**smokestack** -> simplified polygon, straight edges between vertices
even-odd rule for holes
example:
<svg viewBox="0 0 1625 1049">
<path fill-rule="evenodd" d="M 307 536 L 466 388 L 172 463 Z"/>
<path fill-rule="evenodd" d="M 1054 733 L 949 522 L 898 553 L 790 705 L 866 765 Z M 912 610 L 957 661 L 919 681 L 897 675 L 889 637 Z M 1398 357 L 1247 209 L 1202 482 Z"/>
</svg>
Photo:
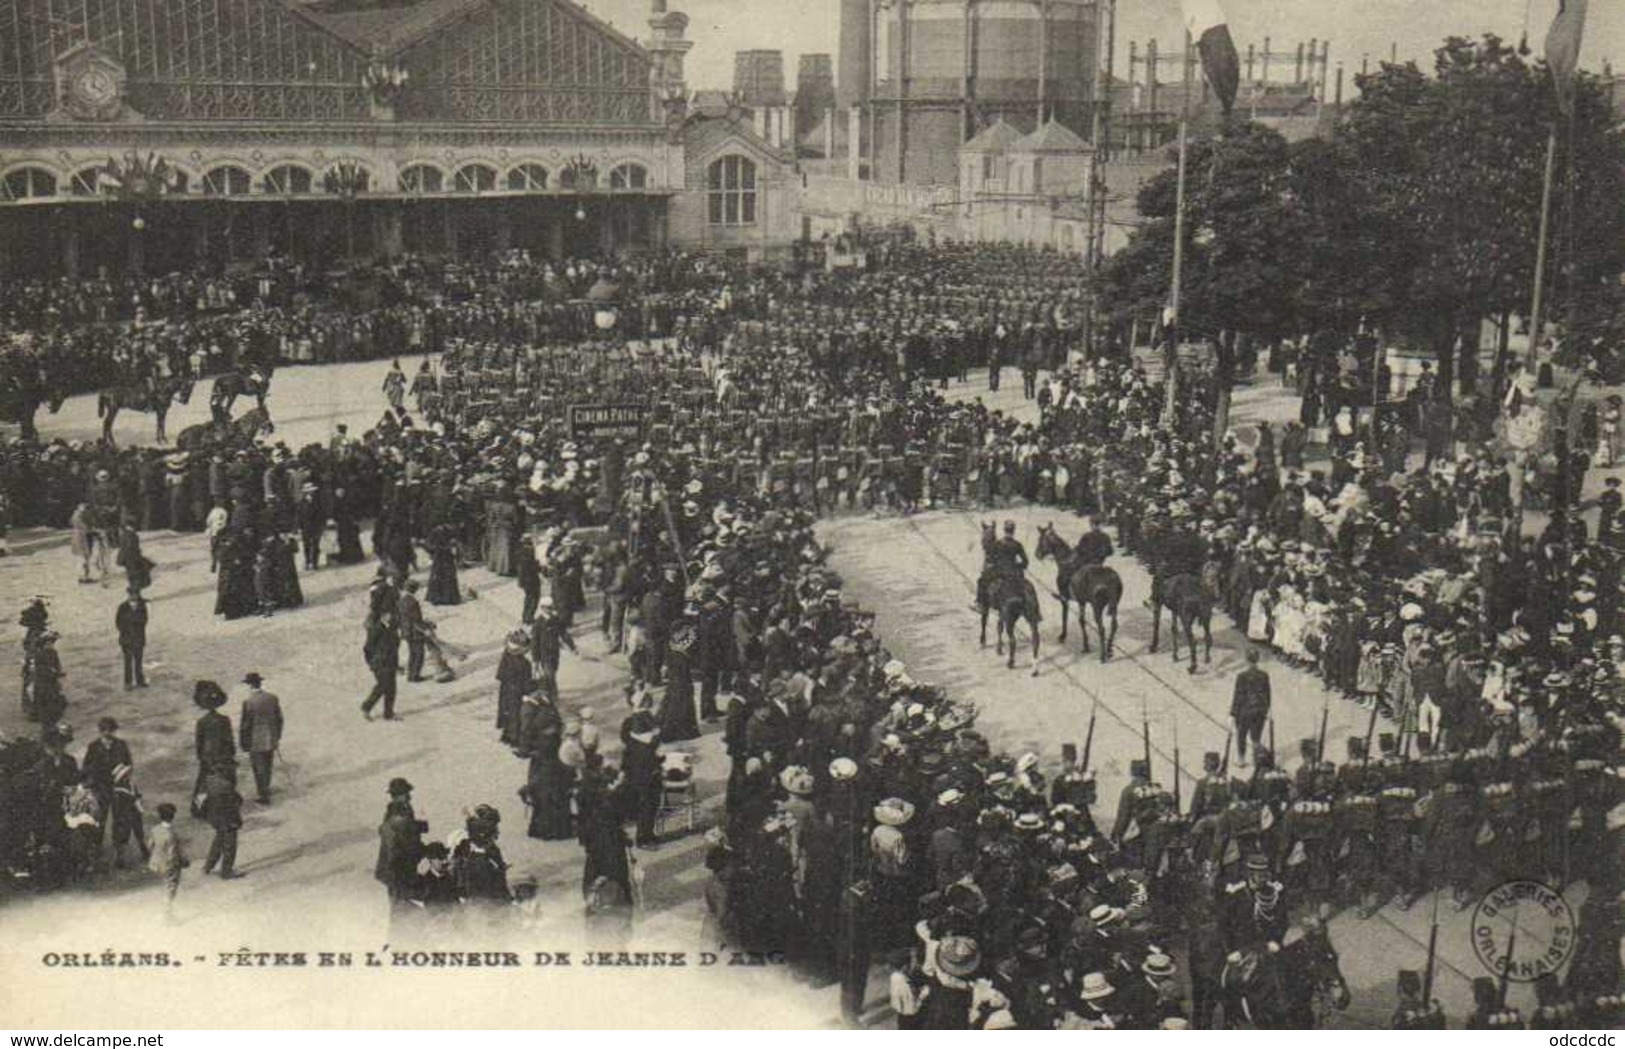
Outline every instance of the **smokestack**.
<svg viewBox="0 0 1625 1049">
<path fill-rule="evenodd" d="M 868 100 L 872 58 L 872 32 L 870 0 L 841 0 L 837 90 L 838 105 L 844 109 Z"/>
<path fill-rule="evenodd" d="M 1335 101 L 1336 107 L 1341 108 L 1343 101 L 1344 77 L 1344 68 L 1341 62 L 1337 66 L 1336 74 Z"/>
</svg>

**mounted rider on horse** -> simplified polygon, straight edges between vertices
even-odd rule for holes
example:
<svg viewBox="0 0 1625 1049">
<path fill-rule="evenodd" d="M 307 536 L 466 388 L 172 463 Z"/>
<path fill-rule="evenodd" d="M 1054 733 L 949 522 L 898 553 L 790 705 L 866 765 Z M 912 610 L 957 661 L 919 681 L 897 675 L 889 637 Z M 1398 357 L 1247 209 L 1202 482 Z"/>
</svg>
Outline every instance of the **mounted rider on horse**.
<svg viewBox="0 0 1625 1049">
<path fill-rule="evenodd" d="M 995 537 L 990 523 L 983 525 L 983 542 L 984 566 L 978 581 L 976 611 L 981 611 L 990 608 L 1000 584 L 1009 579 L 1018 585 L 1032 586 L 1024 577 L 1030 561 L 1022 543 L 1016 539 L 1016 522 L 1007 520 L 1003 523 L 1003 537 Z"/>
</svg>

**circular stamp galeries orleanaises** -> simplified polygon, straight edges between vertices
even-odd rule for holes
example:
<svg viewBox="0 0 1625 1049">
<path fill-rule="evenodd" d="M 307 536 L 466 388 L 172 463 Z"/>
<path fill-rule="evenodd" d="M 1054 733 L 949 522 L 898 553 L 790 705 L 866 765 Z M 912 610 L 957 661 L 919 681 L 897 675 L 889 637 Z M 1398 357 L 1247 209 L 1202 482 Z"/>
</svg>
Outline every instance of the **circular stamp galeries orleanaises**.
<svg viewBox="0 0 1625 1049">
<path fill-rule="evenodd" d="M 1475 956 L 1490 973 L 1521 983 L 1533 982 L 1546 974 L 1560 972 L 1573 954 L 1577 944 L 1575 915 L 1560 892 L 1536 880 L 1511 880 L 1492 888 L 1480 900 L 1472 913 L 1471 936 Z"/>
</svg>

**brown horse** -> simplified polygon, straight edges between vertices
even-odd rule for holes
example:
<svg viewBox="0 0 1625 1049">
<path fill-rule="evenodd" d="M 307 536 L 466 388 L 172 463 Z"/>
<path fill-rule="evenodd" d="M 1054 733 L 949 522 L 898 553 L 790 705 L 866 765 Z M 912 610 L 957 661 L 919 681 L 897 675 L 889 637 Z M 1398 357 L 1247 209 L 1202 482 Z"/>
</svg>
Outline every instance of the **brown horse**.
<svg viewBox="0 0 1625 1049">
<path fill-rule="evenodd" d="M 1173 660 L 1179 660 L 1178 644 L 1182 628 L 1189 646 L 1189 660 L 1188 672 L 1194 674 L 1197 667 L 1193 625 L 1199 621 L 1204 631 L 1205 650 L 1204 661 L 1211 665 L 1212 634 L 1211 621 L 1213 599 L 1199 576 L 1192 574 L 1179 574 L 1153 583 L 1153 635 L 1149 650 L 1152 654 L 1158 650 L 1160 639 L 1160 622 L 1163 608 L 1170 612 Z"/>
<path fill-rule="evenodd" d="M 981 524 L 984 568 L 978 588 L 978 606 L 980 614 L 980 646 L 985 647 L 989 613 L 997 610 L 996 653 L 1005 655 L 1005 641 L 1009 643 L 1007 668 L 1014 669 L 1017 643 L 1015 631 L 1018 622 L 1023 619 L 1027 621 L 1032 638 L 1033 676 L 1037 676 L 1041 638 L 1040 633 L 1041 613 L 1036 590 L 1031 581 L 1021 576 L 993 575 L 987 570 L 993 545 L 997 540 L 995 527 L 990 521 Z"/>
<path fill-rule="evenodd" d="M 255 407 L 236 420 L 224 424 L 214 421 L 194 425 L 186 428 L 177 437 L 176 444 L 181 450 L 194 451 L 204 447 L 211 438 L 256 440 L 274 433 L 276 428 L 267 411 Z"/>
<path fill-rule="evenodd" d="M 274 369 L 271 365 L 254 364 L 246 368 L 230 371 L 216 378 L 211 389 L 210 403 L 211 415 L 216 421 L 222 424 L 229 422 L 233 405 L 239 396 L 252 396 L 256 401 L 256 409 L 269 417 L 266 400 Z"/>
<path fill-rule="evenodd" d="M 1079 622 L 1083 653 L 1090 652 L 1089 634 L 1084 614 L 1084 605 L 1092 609 L 1100 641 L 1100 659 L 1103 664 L 1110 658 L 1118 625 L 1118 609 L 1123 593 L 1123 585 L 1120 575 L 1114 570 L 1103 565 L 1080 563 L 1075 549 L 1058 536 L 1052 525 L 1040 525 L 1036 553 L 1038 558 L 1054 557 L 1058 567 L 1057 594 L 1062 610 L 1062 625 L 1059 642 L 1066 641 L 1070 604 L 1075 600 L 1079 605 Z M 1110 624 L 1109 633 L 1105 623 L 1109 618 Z"/>
<path fill-rule="evenodd" d="M 98 416 L 102 421 L 102 440 L 112 446 L 114 425 L 120 410 L 128 410 L 153 413 L 155 417 L 155 440 L 160 443 L 167 442 L 166 417 L 172 403 L 187 404 L 190 399 L 194 384 L 189 380 L 172 377 L 160 379 L 150 379 L 144 384 L 121 385 L 102 390 L 97 397 Z"/>
</svg>

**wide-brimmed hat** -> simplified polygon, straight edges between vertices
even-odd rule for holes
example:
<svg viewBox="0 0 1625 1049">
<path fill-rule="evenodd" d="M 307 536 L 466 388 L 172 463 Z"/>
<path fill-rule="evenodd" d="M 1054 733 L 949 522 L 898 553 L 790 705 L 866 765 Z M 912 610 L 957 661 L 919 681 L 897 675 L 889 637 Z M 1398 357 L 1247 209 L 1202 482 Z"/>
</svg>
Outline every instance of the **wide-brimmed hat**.
<svg viewBox="0 0 1625 1049">
<path fill-rule="evenodd" d="M 652 742 L 659 732 L 659 727 L 652 713 L 646 710 L 641 710 L 629 717 L 625 726 L 628 737 L 641 743 L 647 743 Z"/>
<path fill-rule="evenodd" d="M 1080 983 L 1078 993 L 1080 998 L 1087 1001 L 1093 1001 L 1107 998 L 1115 993 L 1115 989 L 1108 981 L 1104 974 L 1100 972 L 1092 972 L 1084 975 Z"/>
<path fill-rule="evenodd" d="M 1126 917 L 1126 910 L 1106 904 L 1099 904 L 1089 911 L 1089 920 L 1098 928 L 1103 928 L 1117 923 Z"/>
<path fill-rule="evenodd" d="M 216 682 L 209 680 L 200 680 L 195 683 L 193 699 L 194 704 L 202 708 L 212 710 L 224 705 L 227 701 L 227 696 L 225 692 Z"/>
<path fill-rule="evenodd" d="M 948 936 L 938 944 L 936 963 L 938 968 L 949 975 L 962 978 L 972 975 L 980 965 L 982 955 L 979 947 L 973 939 L 963 936 Z"/>
<path fill-rule="evenodd" d="M 1164 979 L 1173 977 L 1177 972 L 1177 967 L 1172 958 L 1165 954 L 1159 953 L 1151 953 L 1142 964 L 1141 969 L 1143 973 L 1154 978 Z"/>
<path fill-rule="evenodd" d="M 814 787 L 814 779 L 810 770 L 801 766 L 790 766 L 783 770 L 779 777 L 780 783 L 786 791 L 795 796 L 807 796 L 813 793 Z"/>
<path fill-rule="evenodd" d="M 408 780 L 403 777 L 395 777 L 390 780 L 387 789 L 387 793 L 391 796 L 398 796 L 410 793 L 414 790 L 413 786 Z"/>
<path fill-rule="evenodd" d="M 263 677 L 258 671 L 251 671 L 244 675 L 242 682 L 253 687 L 257 687 L 263 684 Z"/>
<path fill-rule="evenodd" d="M 913 804 L 904 799 L 894 797 L 884 800 L 873 808 L 873 815 L 877 822 L 883 825 L 895 827 L 905 825 L 913 818 L 915 810 Z"/>
<path fill-rule="evenodd" d="M 848 781 L 854 779 L 859 771 L 857 763 L 849 757 L 840 757 L 835 759 L 830 763 L 829 772 L 833 780 L 840 781 Z"/>
</svg>

